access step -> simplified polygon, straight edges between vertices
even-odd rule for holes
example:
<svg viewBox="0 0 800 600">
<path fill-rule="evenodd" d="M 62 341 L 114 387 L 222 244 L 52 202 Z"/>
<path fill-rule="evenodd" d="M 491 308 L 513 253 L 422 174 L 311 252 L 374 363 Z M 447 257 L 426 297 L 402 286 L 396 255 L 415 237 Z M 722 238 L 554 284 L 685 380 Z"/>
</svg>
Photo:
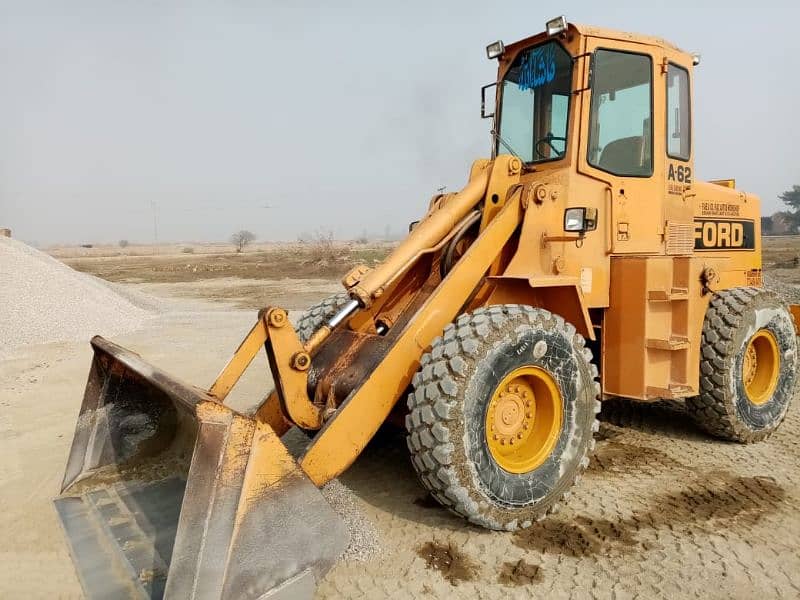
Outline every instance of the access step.
<svg viewBox="0 0 800 600">
<path fill-rule="evenodd" d="M 675 399 L 693 396 L 697 393 L 688 385 L 682 384 L 670 384 L 668 388 L 649 386 L 646 389 L 647 396 L 650 398 L 663 399 Z"/>
<path fill-rule="evenodd" d="M 646 348 L 653 349 L 673 351 L 688 349 L 690 345 L 688 337 L 682 336 L 672 336 L 668 339 L 647 338 L 646 343 Z"/>
<path fill-rule="evenodd" d="M 652 302 L 666 302 L 684 300 L 688 300 L 689 296 L 688 288 L 676 287 L 672 287 L 669 291 L 661 289 L 652 290 L 648 291 L 648 300 Z"/>
</svg>

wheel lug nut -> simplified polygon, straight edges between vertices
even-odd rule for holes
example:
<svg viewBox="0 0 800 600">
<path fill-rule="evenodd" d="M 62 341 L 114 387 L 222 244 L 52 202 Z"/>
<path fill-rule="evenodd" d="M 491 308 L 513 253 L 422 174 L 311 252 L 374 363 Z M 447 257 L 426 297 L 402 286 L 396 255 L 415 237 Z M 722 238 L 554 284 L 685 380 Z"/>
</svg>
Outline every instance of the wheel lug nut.
<svg viewBox="0 0 800 600">
<path fill-rule="evenodd" d="M 506 442 L 505 438 L 502 438 L 500 441 L 501 445 L 505 445 Z"/>
<path fill-rule="evenodd" d="M 527 412 L 526 415 L 526 417 L 530 419 L 533 415 L 532 416 L 532 412 Z"/>
<path fill-rule="evenodd" d="M 514 444 L 514 440 L 515 441 L 513 437 L 509 440 L 509 444 L 512 445 Z"/>
<path fill-rule="evenodd" d="M 499 436 L 496 434 L 494 434 L 493 437 L 494 440 L 497 440 Z"/>
<path fill-rule="evenodd" d="M 523 434 L 524 433 L 520 432 L 517 434 L 517 438 L 521 440 L 523 438 Z"/>
<path fill-rule="evenodd" d="M 525 431 L 526 430 L 528 429 L 528 425 L 527 422 L 523 422 L 522 427 Z"/>
<path fill-rule="evenodd" d="M 529 392 L 527 391 L 523 391 L 522 393 L 522 397 L 524 398 L 528 398 L 529 396 Z"/>
</svg>

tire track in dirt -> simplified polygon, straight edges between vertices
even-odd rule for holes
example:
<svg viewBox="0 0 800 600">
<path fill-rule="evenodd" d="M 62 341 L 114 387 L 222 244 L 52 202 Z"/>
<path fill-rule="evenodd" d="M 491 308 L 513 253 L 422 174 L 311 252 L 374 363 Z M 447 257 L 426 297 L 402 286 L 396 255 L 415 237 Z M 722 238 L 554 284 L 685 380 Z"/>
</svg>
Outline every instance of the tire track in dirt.
<svg viewBox="0 0 800 600">
<path fill-rule="evenodd" d="M 347 484 L 376 509 L 368 512 L 386 543 L 386 553 L 380 560 L 357 568 L 339 564 L 322 583 L 318 598 L 563 598 L 612 597 L 675 598 L 690 597 L 719 598 L 763 596 L 768 597 L 797 597 L 800 593 L 800 562 L 796 540 L 800 534 L 800 495 L 798 466 L 800 407 L 793 407 L 782 427 L 766 442 L 750 445 L 719 442 L 698 431 L 678 402 L 641 405 L 623 403 L 609 407 L 616 411 L 617 426 L 604 414 L 591 464 L 561 512 L 517 533 L 490 532 L 470 526 L 438 506 L 416 482 L 400 442 L 386 436 L 370 448 L 347 475 Z M 451 580 L 419 556 L 416 550 L 430 542 L 455 549 L 477 569 L 473 578 Z"/>
</svg>

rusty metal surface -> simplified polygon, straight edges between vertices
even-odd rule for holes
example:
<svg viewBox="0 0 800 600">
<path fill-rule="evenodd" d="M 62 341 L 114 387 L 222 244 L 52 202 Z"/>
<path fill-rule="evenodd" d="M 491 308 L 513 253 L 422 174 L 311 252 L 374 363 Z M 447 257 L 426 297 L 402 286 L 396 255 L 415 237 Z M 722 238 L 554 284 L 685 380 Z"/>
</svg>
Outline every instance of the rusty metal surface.
<svg viewBox="0 0 800 600">
<path fill-rule="evenodd" d="M 790 312 L 794 321 L 795 326 L 795 330 L 798 335 L 800 335 L 800 305 L 790 304 L 792 305 L 788 305 Z"/>
<path fill-rule="evenodd" d="M 370 371 L 380 360 L 387 348 L 386 338 L 376 335 L 362 334 L 347 330 L 343 330 L 335 333 L 320 350 L 314 358 L 315 374 L 314 403 L 321 407 L 334 407 L 339 405 L 349 393 Z"/>
<path fill-rule="evenodd" d="M 217 598 L 306 597 L 347 546 L 348 536 L 344 524 L 293 459 L 269 425 L 234 412 L 203 391 L 177 381 L 132 353 L 99 337 L 92 341 L 95 354 L 65 475 L 62 496 L 55 501 L 87 597 L 180 598 Z"/>
<path fill-rule="evenodd" d="M 186 496 L 191 502 L 184 500 L 166 592 L 168 597 L 257 598 L 308 569 L 319 580 L 349 543 L 344 525 L 313 483 L 309 481 L 269 426 L 244 417 L 218 404 L 205 403 L 198 408 L 201 424 L 193 462 L 188 477 Z"/>
<path fill-rule="evenodd" d="M 313 359 L 313 367 L 309 376 L 309 394 L 313 394 L 314 402 L 318 407 L 337 408 L 355 389 L 363 383 L 382 360 L 396 339 L 440 282 L 438 270 L 427 265 L 427 277 L 423 279 L 415 273 L 415 292 L 407 294 L 404 302 L 392 315 L 392 327 L 385 336 L 361 333 L 344 329 L 336 331 L 321 347 Z"/>
</svg>

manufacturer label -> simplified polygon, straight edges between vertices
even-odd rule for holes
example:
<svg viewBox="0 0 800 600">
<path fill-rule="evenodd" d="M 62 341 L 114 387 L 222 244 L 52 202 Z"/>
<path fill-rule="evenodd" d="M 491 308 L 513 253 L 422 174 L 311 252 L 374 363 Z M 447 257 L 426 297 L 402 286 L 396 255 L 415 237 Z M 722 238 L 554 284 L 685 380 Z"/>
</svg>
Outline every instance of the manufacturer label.
<svg viewBox="0 0 800 600">
<path fill-rule="evenodd" d="M 724 250 L 755 250 L 755 233 L 754 220 L 745 220 L 695 219 L 694 224 L 694 247 L 695 251 Z"/>
</svg>

